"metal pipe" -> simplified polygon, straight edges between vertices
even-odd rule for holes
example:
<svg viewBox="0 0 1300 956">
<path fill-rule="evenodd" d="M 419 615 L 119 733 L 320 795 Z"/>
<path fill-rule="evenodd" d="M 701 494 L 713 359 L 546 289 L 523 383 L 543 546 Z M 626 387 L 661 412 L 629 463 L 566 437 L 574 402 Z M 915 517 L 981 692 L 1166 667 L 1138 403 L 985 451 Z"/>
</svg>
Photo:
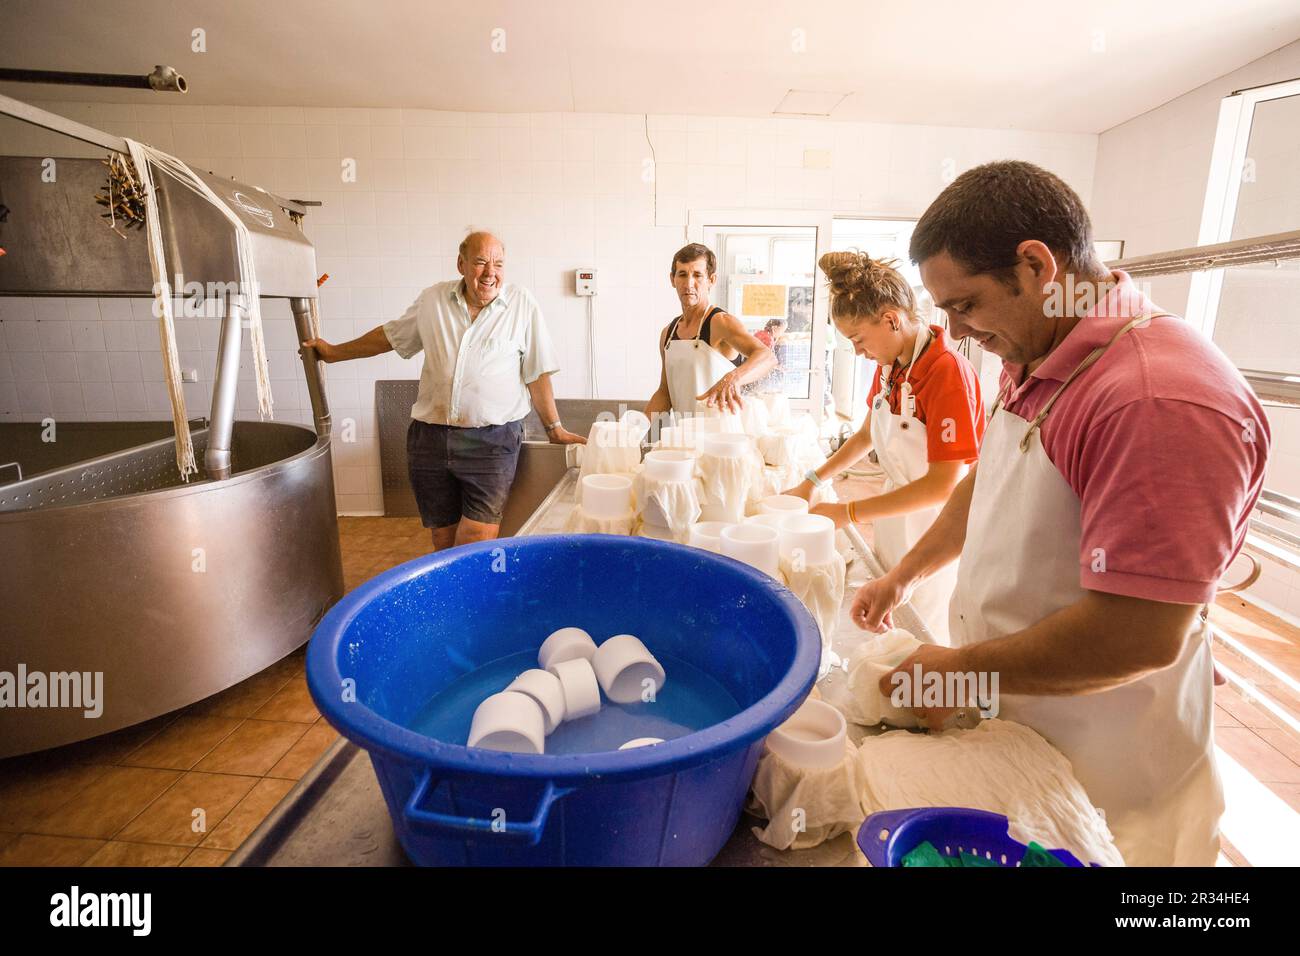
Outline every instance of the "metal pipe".
<svg viewBox="0 0 1300 956">
<path fill-rule="evenodd" d="M 241 347 L 241 324 L 244 312 L 242 301 L 238 301 L 235 295 L 228 294 L 225 298 L 225 305 L 213 391 L 208 444 L 205 456 L 205 466 L 208 479 L 223 480 L 230 477 L 232 468 L 231 451 Z"/>
<path fill-rule="evenodd" d="M 331 417 L 323 377 L 323 364 L 317 357 L 315 349 L 300 349 L 300 353 L 313 413 L 316 431 L 319 437 L 328 437 L 331 433 Z M 315 334 L 311 327 L 310 314 L 310 299 L 305 297 L 291 297 L 288 301 L 294 320 L 298 341 L 302 342 L 312 338 Z"/>
<path fill-rule="evenodd" d="M 0 68 L 0 81 L 142 89 L 151 89 L 161 92 L 187 92 L 188 85 L 184 78 L 173 67 L 157 65 L 152 73 L 146 75 L 130 74 L 90 73 L 25 69 Z"/>
</svg>

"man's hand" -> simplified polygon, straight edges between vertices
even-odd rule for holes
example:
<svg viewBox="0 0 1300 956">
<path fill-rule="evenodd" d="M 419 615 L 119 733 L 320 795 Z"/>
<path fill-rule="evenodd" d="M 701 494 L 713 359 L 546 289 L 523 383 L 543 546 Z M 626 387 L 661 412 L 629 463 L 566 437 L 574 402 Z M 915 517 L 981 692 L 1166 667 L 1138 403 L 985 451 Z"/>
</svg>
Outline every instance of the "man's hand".
<svg viewBox="0 0 1300 956">
<path fill-rule="evenodd" d="M 890 672 L 882 676 L 878 685 L 881 692 L 888 697 L 895 691 L 894 675 L 901 672 L 907 675 L 915 699 L 919 701 L 926 674 L 933 672 L 942 675 L 950 673 L 963 673 L 969 669 L 961 666 L 960 650 L 936 645 L 923 645 Z M 955 706 L 910 708 L 932 732 L 940 732 L 948 719 L 959 710 L 968 710 L 979 707 L 978 701 L 944 701 Z M 941 686 L 964 687 L 962 682 L 949 682 L 945 679 Z M 919 676 L 916 668 L 920 664 Z"/>
<path fill-rule="evenodd" d="M 878 578 L 865 582 L 854 597 L 850 612 L 851 619 L 859 628 L 878 633 L 893 627 L 892 610 L 907 600 L 911 586 L 898 580 L 893 570 Z"/>
<path fill-rule="evenodd" d="M 343 358 L 338 352 L 337 347 L 321 338 L 312 338 L 301 343 L 300 356 L 307 349 L 315 349 L 319 360 L 328 363 L 339 361 Z"/>
<path fill-rule="evenodd" d="M 701 395 L 697 396 L 697 400 L 702 401 L 709 407 L 715 407 L 725 411 L 736 413 L 740 412 L 743 406 L 743 401 L 736 383 L 735 373 L 727 373 L 711 388 Z"/>
<path fill-rule="evenodd" d="M 837 530 L 850 524 L 848 503 L 822 503 L 811 508 L 809 513 L 831 518 Z"/>
<path fill-rule="evenodd" d="M 781 493 L 801 498 L 806 501 L 810 500 L 814 487 L 810 481 L 805 480 L 799 484 Z"/>
<path fill-rule="evenodd" d="M 563 445 L 574 444 L 586 444 L 588 440 L 584 437 L 568 431 L 560 425 L 548 433 L 548 439 L 550 443 Z"/>
</svg>

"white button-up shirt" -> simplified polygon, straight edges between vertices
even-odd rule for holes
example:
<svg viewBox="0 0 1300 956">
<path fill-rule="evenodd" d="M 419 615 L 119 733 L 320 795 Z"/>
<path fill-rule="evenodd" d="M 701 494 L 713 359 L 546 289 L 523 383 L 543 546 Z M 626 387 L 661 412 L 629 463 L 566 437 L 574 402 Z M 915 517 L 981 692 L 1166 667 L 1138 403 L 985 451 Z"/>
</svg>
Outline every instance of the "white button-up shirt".
<svg viewBox="0 0 1300 956">
<path fill-rule="evenodd" d="M 436 284 L 424 290 L 400 318 L 384 323 L 385 336 L 398 354 L 407 359 L 423 349 L 424 359 L 417 400 L 410 413 L 415 420 L 467 428 L 503 424 L 525 418 L 532 404 L 526 386 L 542 375 L 559 371 L 556 354 L 538 303 L 526 289 L 505 283 L 496 298 L 471 321 L 460 279 Z"/>
</svg>

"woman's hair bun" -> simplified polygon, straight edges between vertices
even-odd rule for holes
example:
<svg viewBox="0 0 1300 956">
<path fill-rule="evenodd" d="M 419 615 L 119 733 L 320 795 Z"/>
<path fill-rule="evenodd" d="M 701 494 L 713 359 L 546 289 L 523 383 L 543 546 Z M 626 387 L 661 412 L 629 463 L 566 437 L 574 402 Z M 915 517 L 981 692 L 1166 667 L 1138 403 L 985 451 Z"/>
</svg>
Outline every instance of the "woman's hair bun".
<svg viewBox="0 0 1300 956">
<path fill-rule="evenodd" d="M 914 294 L 906 279 L 896 269 L 898 259 L 874 260 L 867 254 L 856 250 L 827 252 L 819 259 L 819 266 L 828 278 L 833 316 L 875 316 L 881 309 L 893 306 L 904 311 L 910 316 L 916 315 L 916 303 Z"/>
</svg>

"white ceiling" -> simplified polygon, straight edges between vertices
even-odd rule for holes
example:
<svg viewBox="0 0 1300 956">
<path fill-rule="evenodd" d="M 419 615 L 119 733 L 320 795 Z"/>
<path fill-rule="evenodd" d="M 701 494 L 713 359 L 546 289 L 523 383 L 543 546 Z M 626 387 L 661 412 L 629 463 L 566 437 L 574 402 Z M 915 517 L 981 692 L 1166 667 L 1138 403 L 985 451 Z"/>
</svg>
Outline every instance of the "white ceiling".
<svg viewBox="0 0 1300 956">
<path fill-rule="evenodd" d="M 791 89 L 838 95 L 802 99 L 835 103 L 832 119 L 1098 133 L 1300 38 L 1300 3 L 1292 0 L 1099 0 L 1089 3 L 1012 0 L 649 0 L 331 0 L 111 0 L 4 0 L 0 34 L 0 66 L 144 74 L 160 63 L 175 66 L 191 84 L 187 95 L 0 83 L 0 91 L 22 98 L 203 104 L 398 107 L 495 112 L 562 111 L 769 116 Z M 206 30 L 207 53 L 190 51 L 192 29 Z M 493 52 L 493 30 L 504 30 L 505 52 Z"/>
</svg>

